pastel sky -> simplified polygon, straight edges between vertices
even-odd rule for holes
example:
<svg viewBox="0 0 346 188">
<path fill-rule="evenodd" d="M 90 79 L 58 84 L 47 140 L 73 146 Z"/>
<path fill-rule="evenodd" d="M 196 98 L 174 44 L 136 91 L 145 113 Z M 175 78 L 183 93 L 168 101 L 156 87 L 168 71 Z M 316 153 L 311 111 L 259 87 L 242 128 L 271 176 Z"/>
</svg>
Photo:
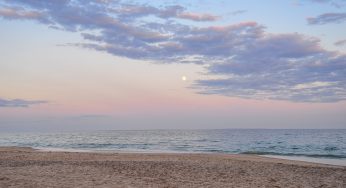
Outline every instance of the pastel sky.
<svg viewBox="0 0 346 188">
<path fill-rule="evenodd" d="M 265 128 L 346 128 L 346 0 L 267 0 L 263 1 L 253 0 L 230 1 L 224 0 L 168 0 L 162 1 L 126 0 L 0 0 L 0 131 L 53 131 L 76 130 L 133 129 Z"/>
</svg>

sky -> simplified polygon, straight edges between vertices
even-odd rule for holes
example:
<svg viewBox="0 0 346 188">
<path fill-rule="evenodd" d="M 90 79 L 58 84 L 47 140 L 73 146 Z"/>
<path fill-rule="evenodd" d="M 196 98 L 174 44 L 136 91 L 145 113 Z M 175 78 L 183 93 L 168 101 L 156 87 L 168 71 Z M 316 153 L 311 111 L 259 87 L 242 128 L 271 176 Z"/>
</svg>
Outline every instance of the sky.
<svg viewBox="0 0 346 188">
<path fill-rule="evenodd" d="M 267 0 L 263 1 L 251 0 L 234 1 L 218 0 L 176 0 L 156 1 L 134 0 L 0 0 L 0 131 L 49 131 L 131 129 L 198 129 L 255 128 L 293 129 L 298 128 L 346 128 L 346 0 Z"/>
</svg>

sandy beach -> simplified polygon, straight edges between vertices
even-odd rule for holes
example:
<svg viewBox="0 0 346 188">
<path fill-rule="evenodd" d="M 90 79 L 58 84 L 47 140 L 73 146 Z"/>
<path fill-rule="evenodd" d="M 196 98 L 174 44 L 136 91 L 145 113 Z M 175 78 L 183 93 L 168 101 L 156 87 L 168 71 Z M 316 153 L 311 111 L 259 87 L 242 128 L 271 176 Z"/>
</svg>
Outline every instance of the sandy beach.
<svg viewBox="0 0 346 188">
<path fill-rule="evenodd" d="M 269 158 L 252 155 L 206 154 L 185 154 L 129 153 L 99 153 L 77 152 L 58 152 L 40 151 L 29 148 L 7 147 L 0 147 L 0 187 L 99 187 L 341 187 L 346 187 L 346 167 L 310 163 Z"/>
</svg>

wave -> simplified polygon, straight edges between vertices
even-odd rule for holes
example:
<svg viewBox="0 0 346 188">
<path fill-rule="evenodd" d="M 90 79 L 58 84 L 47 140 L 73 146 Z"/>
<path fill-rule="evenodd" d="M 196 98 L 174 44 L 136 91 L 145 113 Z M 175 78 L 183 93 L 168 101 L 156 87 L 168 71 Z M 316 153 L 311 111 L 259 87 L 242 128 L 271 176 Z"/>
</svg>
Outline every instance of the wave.
<svg viewBox="0 0 346 188">
<path fill-rule="evenodd" d="M 306 157 L 321 158 L 341 159 L 346 159 L 346 155 L 342 155 L 328 154 L 311 154 L 293 153 L 280 153 L 274 152 L 256 151 L 245 151 L 247 152 L 241 152 L 240 154 L 260 155 L 270 155 L 287 156 L 302 156 Z"/>
</svg>

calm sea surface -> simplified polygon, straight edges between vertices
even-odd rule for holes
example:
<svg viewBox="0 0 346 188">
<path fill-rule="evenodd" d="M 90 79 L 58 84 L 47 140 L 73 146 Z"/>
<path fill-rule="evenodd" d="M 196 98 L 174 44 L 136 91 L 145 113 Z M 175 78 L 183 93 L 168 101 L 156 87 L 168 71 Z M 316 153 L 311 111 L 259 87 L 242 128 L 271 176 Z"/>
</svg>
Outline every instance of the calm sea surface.
<svg viewBox="0 0 346 188">
<path fill-rule="evenodd" d="M 151 130 L 129 131 L 104 131 L 45 133 L 0 133 L 0 146 L 24 146 L 49 150 L 83 150 L 139 152 L 205 152 L 228 153 L 241 153 L 288 157 L 319 159 L 327 159 L 340 161 L 346 163 L 346 129 L 338 130 L 291 130 L 249 129 L 225 129 L 223 130 Z"/>
</svg>

